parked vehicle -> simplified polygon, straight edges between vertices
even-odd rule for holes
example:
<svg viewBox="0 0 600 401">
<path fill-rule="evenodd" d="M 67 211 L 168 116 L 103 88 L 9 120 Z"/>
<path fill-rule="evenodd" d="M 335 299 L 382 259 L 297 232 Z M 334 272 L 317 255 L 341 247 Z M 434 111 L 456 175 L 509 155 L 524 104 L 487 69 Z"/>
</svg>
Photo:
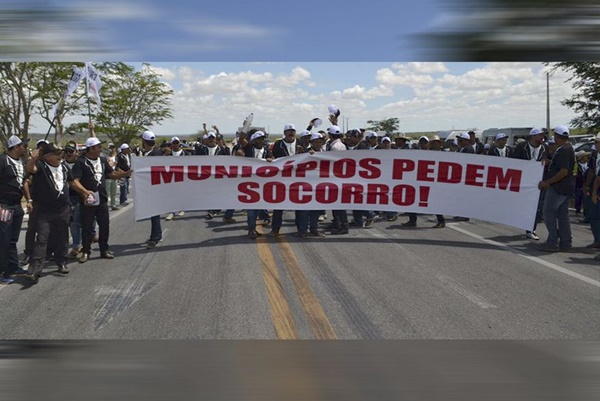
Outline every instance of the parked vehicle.
<svg viewBox="0 0 600 401">
<path fill-rule="evenodd" d="M 493 144 L 495 140 L 496 135 L 500 133 L 506 134 L 508 138 L 507 143 L 508 147 L 514 148 L 520 139 L 527 140 L 532 127 L 516 128 L 510 127 L 508 128 L 490 128 L 483 131 L 482 136 L 481 142 L 484 144 Z"/>
</svg>

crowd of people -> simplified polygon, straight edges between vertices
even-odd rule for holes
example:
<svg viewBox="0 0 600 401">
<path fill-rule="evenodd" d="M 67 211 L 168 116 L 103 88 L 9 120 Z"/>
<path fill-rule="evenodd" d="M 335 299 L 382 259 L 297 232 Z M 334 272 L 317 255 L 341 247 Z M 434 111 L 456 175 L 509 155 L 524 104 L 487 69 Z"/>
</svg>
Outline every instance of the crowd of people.
<svg viewBox="0 0 600 401">
<path fill-rule="evenodd" d="M 111 143 L 106 151 L 90 123 L 90 136 L 80 150 L 75 142 L 68 142 L 64 149 L 46 141 L 39 141 L 35 150 L 29 152 L 28 141 L 12 135 L 8 140 L 6 151 L 0 157 L 0 283 L 7 284 L 14 282 L 14 275 L 22 275 L 37 284 L 46 260 L 53 258 L 60 274 L 68 274 L 67 260 L 71 258 L 83 263 L 89 260 L 93 241 L 98 243 L 101 258 L 113 259 L 114 255 L 109 249 L 109 212 L 128 205 L 129 182 L 132 156 L 232 156 L 257 158 L 269 161 L 302 153 L 380 149 L 446 151 L 439 136 L 421 136 L 415 146 L 408 146 L 409 138 L 402 133 L 381 135 L 369 130 L 353 129 L 344 133 L 336 124 L 336 116 L 330 115 L 331 126 L 318 132 L 312 123 L 298 134 L 294 124 L 286 124 L 282 129 L 283 137 L 270 144 L 266 143 L 267 133 L 255 129 L 237 133 L 235 142 L 229 147 L 215 125 L 210 131 L 204 124 L 204 134 L 196 143 L 188 144 L 175 137 L 159 145 L 154 132 L 146 131 L 140 136 L 141 148 L 132 148 L 125 142 L 118 147 Z M 598 151 L 576 157 L 569 141 L 569 129 L 563 125 L 554 129 L 552 138 L 546 137 L 547 131 L 537 128 L 532 129 L 527 139 L 513 147 L 507 145 L 507 135 L 499 133 L 491 146 L 483 146 L 472 131 L 458 135 L 453 151 L 470 154 L 482 154 L 528 160 L 545 166 L 543 179 L 538 186 L 540 192 L 535 223 L 525 234 L 529 239 L 539 240 L 536 231 L 537 224 L 543 221 L 548 229 L 548 238 L 539 246 L 540 250 L 551 252 L 568 251 L 573 248 L 568 205 L 575 194 L 577 211 L 582 210 L 591 227 L 594 240 L 588 247 L 600 249 L 600 208 L 597 197 L 600 181 Z M 322 230 L 328 214 L 323 210 L 297 210 L 294 215 L 297 234 L 300 238 L 348 234 L 350 228 L 368 227 L 377 220 L 397 221 L 400 213 L 371 210 L 351 210 L 353 220 L 349 222 L 348 210 L 332 210 L 332 221 Z M 272 227 L 268 235 L 276 237 L 282 234 L 283 210 L 245 210 L 248 238 L 254 239 L 261 235 L 256 229 L 258 219 Z M 25 259 L 18 261 L 17 245 L 24 215 L 22 204 L 24 197 L 29 216 L 25 244 Z M 144 245 L 151 250 L 162 240 L 161 216 L 152 216 L 150 236 Z M 235 223 L 234 210 L 208 210 L 205 218 L 212 219 L 221 213 L 224 224 Z M 401 225 L 408 228 L 417 226 L 417 213 L 406 213 L 408 220 Z M 168 221 L 184 215 L 184 211 L 173 210 L 164 218 Z M 436 215 L 437 222 L 432 228 L 445 228 L 446 216 Z M 469 218 L 454 216 L 454 220 L 465 221 Z M 600 134 L 594 138 L 600 147 Z"/>
</svg>

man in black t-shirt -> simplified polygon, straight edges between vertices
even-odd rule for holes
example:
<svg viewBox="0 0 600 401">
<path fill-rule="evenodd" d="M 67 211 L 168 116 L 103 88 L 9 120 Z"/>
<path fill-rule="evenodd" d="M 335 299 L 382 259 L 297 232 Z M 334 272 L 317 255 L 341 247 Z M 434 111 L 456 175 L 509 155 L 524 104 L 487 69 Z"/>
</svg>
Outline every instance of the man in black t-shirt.
<svg viewBox="0 0 600 401">
<path fill-rule="evenodd" d="M 19 268 L 17 245 L 22 224 L 24 213 L 21 203 L 23 195 L 23 185 L 25 178 L 25 170 L 21 160 L 28 152 L 27 144 L 30 139 L 21 139 L 14 135 L 7 140 L 7 151 L 0 156 L 0 284 L 10 284 L 15 281 L 9 275 L 16 273 Z"/>
<path fill-rule="evenodd" d="M 575 162 L 574 150 L 569 141 L 569 129 L 565 126 L 557 126 L 554 130 L 554 138 L 558 147 L 552 157 L 548 170 L 548 178 L 537 185 L 540 190 L 547 189 L 544 201 L 543 210 L 544 221 L 548 231 L 548 238 L 545 243 L 541 244 L 539 249 L 547 252 L 569 251 L 572 246 L 572 240 L 570 224 L 568 213 L 569 201 L 575 190 L 575 178 L 572 173 L 574 168 Z"/>
<path fill-rule="evenodd" d="M 26 166 L 27 173 L 33 176 L 33 191 L 36 195 L 37 220 L 34 229 L 36 236 L 29 268 L 28 277 L 37 284 L 42 271 L 49 237 L 52 231 L 52 242 L 55 261 L 58 267 L 58 272 L 64 274 L 69 272 L 66 264 L 69 236 L 69 225 L 71 213 L 69 190 L 69 185 L 73 180 L 73 176 L 67 167 L 62 164 L 62 149 L 57 147 L 53 144 L 44 144 L 41 148 L 34 151 Z"/>
<path fill-rule="evenodd" d="M 99 244 L 101 258 L 108 259 L 113 259 L 114 255 L 110 252 L 108 243 L 109 235 L 109 220 L 108 197 L 106 190 L 106 179 L 118 179 L 130 176 L 132 170 L 127 171 L 115 170 L 109 165 L 105 157 L 101 156 L 102 150 L 102 143 L 97 137 L 89 137 L 85 143 L 85 152 L 76 162 L 73 167 L 72 172 L 74 178 L 73 187 L 81 196 L 81 217 L 83 253 L 78 262 L 83 264 L 89 260 L 94 232 L 94 218 L 98 224 Z"/>
</svg>

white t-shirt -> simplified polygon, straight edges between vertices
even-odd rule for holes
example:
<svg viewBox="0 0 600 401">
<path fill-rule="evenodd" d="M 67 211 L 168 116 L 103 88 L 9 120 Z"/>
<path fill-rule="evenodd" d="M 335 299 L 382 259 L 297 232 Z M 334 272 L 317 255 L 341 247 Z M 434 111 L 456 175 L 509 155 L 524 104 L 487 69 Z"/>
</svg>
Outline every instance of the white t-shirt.
<svg viewBox="0 0 600 401">
<path fill-rule="evenodd" d="M 263 158 L 264 150 L 264 148 L 254 148 L 254 158 Z"/>
<path fill-rule="evenodd" d="M 537 162 L 541 149 L 542 146 L 540 144 L 538 147 L 534 147 L 530 145 L 530 152 L 531 160 Z"/>
<path fill-rule="evenodd" d="M 283 141 L 286 147 L 287 147 L 288 153 L 290 155 L 295 155 L 296 146 L 296 142 L 295 140 L 291 143 L 290 143 Z"/>
<path fill-rule="evenodd" d="M 506 148 L 507 150 L 506 146 L 502 148 L 497 148 L 498 151 L 500 155 L 500 157 L 506 157 Z"/>
<path fill-rule="evenodd" d="M 60 164 L 58 167 L 54 167 L 50 165 L 47 163 L 45 163 L 51 172 L 51 177 L 54 183 L 55 187 L 58 192 L 62 192 L 62 191 L 64 187 L 64 176 L 62 167 Z"/>
<path fill-rule="evenodd" d="M 210 156 L 214 156 L 216 153 L 217 148 L 218 150 L 218 146 L 213 146 L 215 147 L 210 148 L 212 147 L 207 147 L 208 149 L 208 155 Z"/>
<path fill-rule="evenodd" d="M 21 187 L 23 186 L 24 174 L 25 171 L 24 168 L 23 162 L 19 159 L 14 159 L 11 157 L 7 155 L 7 161 L 12 165 L 14 169 L 16 174 L 16 178 L 19 185 Z"/>
<path fill-rule="evenodd" d="M 171 152 L 172 156 L 180 156 L 184 155 L 184 151 L 185 150 L 181 149 L 177 151 L 173 151 Z"/>
<path fill-rule="evenodd" d="M 103 168 L 102 163 L 100 158 L 93 160 L 86 157 L 86 159 L 90 162 L 93 167 L 95 177 L 96 181 L 100 184 L 102 180 L 103 172 Z"/>
</svg>

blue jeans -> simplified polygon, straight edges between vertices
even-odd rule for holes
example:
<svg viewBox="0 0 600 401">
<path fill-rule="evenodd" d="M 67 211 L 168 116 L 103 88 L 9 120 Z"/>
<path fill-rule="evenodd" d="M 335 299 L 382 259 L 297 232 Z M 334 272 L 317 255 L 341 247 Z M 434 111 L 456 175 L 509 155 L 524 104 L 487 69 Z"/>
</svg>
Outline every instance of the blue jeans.
<svg viewBox="0 0 600 401">
<path fill-rule="evenodd" d="M 73 206 L 73 212 L 70 224 L 70 229 L 74 248 L 80 247 L 82 243 L 81 218 L 81 209 L 80 200 L 79 196 L 71 196 L 70 199 Z"/>
<path fill-rule="evenodd" d="M 544 221 L 548 231 L 548 236 L 546 243 L 553 246 L 557 244 L 562 248 L 570 248 L 572 245 L 572 237 L 568 212 L 570 196 L 560 194 L 551 187 L 546 192 L 543 210 Z"/>
<path fill-rule="evenodd" d="M 590 198 L 590 204 L 587 209 L 589 213 L 590 223 L 591 229 L 594 239 L 594 243 L 600 244 L 600 200 L 595 206 L 591 200 L 591 195 Z"/>
<path fill-rule="evenodd" d="M 252 210 L 247 210 L 247 218 L 248 230 L 251 231 L 255 231 L 256 229 L 256 222 L 259 212 L 259 210 L 254 209 Z"/>
<path fill-rule="evenodd" d="M 224 216 L 225 219 L 229 219 L 233 218 L 234 210 L 235 209 L 229 209 L 225 211 Z"/>
<path fill-rule="evenodd" d="M 150 240 L 158 242 L 162 239 L 162 232 L 161 225 L 160 216 L 154 216 L 152 217 L 151 218 L 151 229 Z"/>
<path fill-rule="evenodd" d="M 124 180 L 125 184 L 121 186 L 120 187 L 120 198 L 119 200 L 121 205 L 125 203 L 126 202 L 128 197 L 127 197 L 129 186 L 129 177 L 125 177 Z"/>
</svg>

